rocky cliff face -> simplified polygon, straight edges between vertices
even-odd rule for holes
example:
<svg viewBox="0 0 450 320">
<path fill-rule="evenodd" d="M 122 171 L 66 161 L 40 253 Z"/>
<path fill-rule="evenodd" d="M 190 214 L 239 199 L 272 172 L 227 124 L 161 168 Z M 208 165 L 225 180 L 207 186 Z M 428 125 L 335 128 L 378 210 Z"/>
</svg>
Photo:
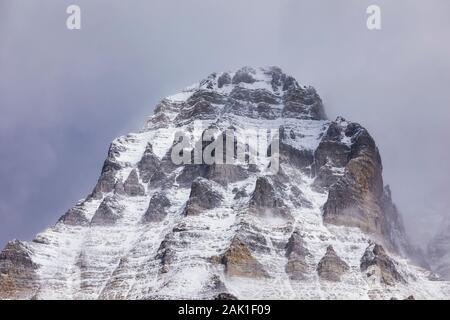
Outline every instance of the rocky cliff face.
<svg viewBox="0 0 450 320">
<path fill-rule="evenodd" d="M 300 86 L 295 79 L 275 67 L 254 69 L 246 67 L 234 72 L 214 73 L 199 83 L 159 102 L 142 131 L 117 138 L 111 145 L 97 184 L 90 195 L 64 214 L 56 224 L 39 235 L 30 243 L 16 241 L 9 243 L 0 255 L 0 299 L 159 299 L 182 298 L 217 299 L 299 298 L 304 299 L 402 299 L 412 295 L 416 298 L 450 298 L 448 281 L 429 281 L 430 273 L 411 262 L 414 251 L 410 248 L 398 211 L 393 203 L 390 191 L 383 183 L 381 158 L 373 138 L 362 126 L 339 118 L 331 122 L 326 117 L 322 101 L 314 88 Z M 279 132 L 279 170 L 273 171 L 271 156 L 278 153 L 274 144 L 266 145 L 266 150 L 255 163 L 243 161 L 234 163 L 196 163 L 192 161 L 198 151 L 205 152 L 210 147 L 200 140 L 208 127 L 218 133 L 209 142 L 219 142 L 231 133 L 235 140 L 225 148 L 224 158 L 240 147 L 236 142 L 248 128 L 275 130 Z M 184 162 L 178 164 L 170 157 L 179 143 L 180 133 L 192 139 L 183 149 Z M 243 144 L 251 158 L 252 154 L 248 144 Z"/>
</svg>

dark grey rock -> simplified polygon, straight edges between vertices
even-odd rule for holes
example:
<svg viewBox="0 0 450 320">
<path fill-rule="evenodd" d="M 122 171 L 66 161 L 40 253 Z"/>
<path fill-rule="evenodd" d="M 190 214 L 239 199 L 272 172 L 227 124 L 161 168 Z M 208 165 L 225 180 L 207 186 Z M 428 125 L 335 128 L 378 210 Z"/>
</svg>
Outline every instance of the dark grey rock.
<svg viewBox="0 0 450 320">
<path fill-rule="evenodd" d="M 261 102 L 257 104 L 256 109 L 257 117 L 261 119 L 273 120 L 281 117 L 281 113 L 279 109 L 275 108 L 271 105 L 265 102 Z"/>
<path fill-rule="evenodd" d="M 197 102 L 192 106 L 186 104 L 184 108 L 182 108 L 180 112 L 175 119 L 175 123 L 184 124 L 188 121 L 197 120 L 212 120 L 216 118 L 219 110 L 211 103 L 205 100 L 201 100 Z"/>
<path fill-rule="evenodd" d="M 144 186 L 140 183 L 136 168 L 135 170 L 134 168 L 130 173 L 123 186 L 124 192 L 127 195 L 132 197 L 145 195 L 145 190 Z"/>
<path fill-rule="evenodd" d="M 283 137 L 286 133 L 285 134 L 284 128 L 280 128 L 280 136 L 281 136 L 279 149 L 280 159 L 280 163 L 288 163 L 300 169 L 304 169 L 312 165 L 314 161 L 314 156 L 313 151 L 309 150 L 300 150 L 287 143 Z"/>
<path fill-rule="evenodd" d="M 89 224 L 89 220 L 85 217 L 83 208 L 81 207 L 77 206 L 75 207 L 70 209 L 57 221 L 67 225 L 78 226 L 85 226 Z"/>
<path fill-rule="evenodd" d="M 214 300 L 225 300 L 223 301 L 230 300 L 237 300 L 239 299 L 235 296 L 229 293 L 225 293 L 220 293 L 215 296 Z"/>
<path fill-rule="evenodd" d="M 224 85 L 228 85 L 231 84 L 231 78 L 229 74 L 227 73 L 223 73 L 220 77 L 219 75 L 218 81 L 217 79 L 218 88 L 222 88 Z"/>
<path fill-rule="evenodd" d="M 286 256 L 288 259 L 285 270 L 291 280 L 303 280 L 308 272 L 309 268 L 308 264 L 306 260 L 311 255 L 304 245 L 302 237 L 299 231 L 295 231 L 291 236 L 286 246 Z"/>
<path fill-rule="evenodd" d="M 341 121 L 335 121 L 330 124 L 318 147 L 314 153 L 314 162 L 312 168 L 314 174 L 316 178 L 314 184 L 315 187 L 327 189 L 339 180 L 341 176 L 336 174 L 332 169 L 334 167 L 344 169 L 350 159 L 351 147 L 344 143 L 342 139 L 345 135 L 346 128 L 341 124 Z"/>
<path fill-rule="evenodd" d="M 176 253 L 172 248 L 172 241 L 166 238 L 166 239 L 162 241 L 158 250 L 157 254 L 155 258 L 159 260 L 161 264 L 160 273 L 165 273 L 169 271 L 170 265 L 174 262 L 176 257 Z"/>
<path fill-rule="evenodd" d="M 362 258 L 360 267 L 362 272 L 366 272 L 372 266 L 376 266 L 380 271 L 381 282 L 387 285 L 395 285 L 396 282 L 406 283 L 406 281 L 398 271 L 394 262 L 386 253 L 384 249 L 381 245 L 375 244 L 371 244 L 366 250 Z M 369 273 L 368 276 L 372 276 Z"/>
<path fill-rule="evenodd" d="M 157 156 L 153 153 L 152 145 L 149 143 L 146 148 L 146 149 L 142 158 L 139 162 L 138 164 L 139 174 L 141 178 L 144 183 L 148 183 L 155 173 L 159 171 L 160 169 L 160 161 Z"/>
<path fill-rule="evenodd" d="M 96 211 L 91 221 L 91 225 L 96 226 L 105 226 L 114 225 L 118 219 L 122 218 L 122 212 L 123 208 L 121 208 L 113 197 L 106 197 L 102 202 L 99 207 Z"/>
<path fill-rule="evenodd" d="M 249 201 L 249 213 L 261 216 L 279 216 L 290 220 L 292 217 L 288 208 L 283 200 L 285 194 L 283 193 L 284 187 L 280 181 L 263 176 L 258 178 L 255 185 L 255 189 Z"/>
<path fill-rule="evenodd" d="M 230 98 L 247 102 L 256 103 L 254 104 L 263 103 L 273 105 L 280 104 L 280 99 L 279 97 L 264 89 L 248 89 L 241 87 L 235 87 L 230 94 Z"/>
<path fill-rule="evenodd" d="M 300 87 L 297 81 L 292 76 L 288 76 L 284 75 L 284 80 L 282 75 L 283 84 L 282 82 L 283 87 L 283 91 L 292 91 L 296 89 L 300 88 Z"/>
<path fill-rule="evenodd" d="M 170 200 L 166 196 L 163 192 L 161 192 L 156 194 L 152 197 L 150 201 L 149 206 L 143 218 L 145 222 L 159 222 L 163 220 L 167 215 L 167 210 L 170 208 L 171 204 Z"/>
<path fill-rule="evenodd" d="M 191 182 L 200 177 L 216 182 L 224 186 L 248 178 L 248 171 L 241 166 L 234 164 L 237 146 L 236 139 L 230 146 L 226 144 L 226 139 L 232 139 L 235 137 L 229 131 L 223 132 L 213 141 L 207 141 L 202 144 L 202 155 L 206 147 L 212 143 L 216 143 L 220 139 L 222 139 L 223 151 L 223 159 L 216 159 L 218 162 L 211 164 L 188 164 L 184 166 L 181 173 L 177 178 L 177 182 L 184 185 L 193 183 Z M 231 161 L 232 163 L 227 162 L 227 155 L 230 155 Z M 194 159 L 193 155 L 195 151 L 195 149 L 191 154 L 191 163 Z M 212 157 L 215 157 L 215 152 L 211 152 Z M 228 133 L 229 137 L 225 138 Z"/>
<path fill-rule="evenodd" d="M 100 199 L 104 193 L 108 193 L 113 191 L 116 184 L 116 176 L 117 171 L 121 169 L 121 165 L 116 161 L 116 157 L 119 156 L 120 152 L 122 151 L 120 147 L 114 143 L 112 143 L 109 149 L 107 158 L 104 163 L 102 169 L 101 174 L 95 187 L 93 191 L 90 196 L 96 199 Z"/>
<path fill-rule="evenodd" d="M 251 197 L 250 202 L 251 206 L 263 207 L 274 208 L 284 207 L 284 201 L 279 197 L 277 195 L 271 181 L 266 177 L 259 177 L 256 182 L 254 191 Z"/>
<path fill-rule="evenodd" d="M 234 84 L 245 83 L 253 83 L 256 81 L 253 77 L 252 75 L 254 72 L 253 68 L 245 67 L 236 72 L 232 79 L 232 83 Z"/>
<path fill-rule="evenodd" d="M 191 95 L 187 101 L 188 106 L 193 106 L 197 104 L 198 102 L 205 101 L 211 104 L 223 104 L 227 102 L 227 97 L 217 92 L 208 90 L 204 90 L 200 89 L 195 92 Z"/>
<path fill-rule="evenodd" d="M 213 182 L 207 180 L 202 178 L 198 178 L 192 183 L 190 195 L 185 208 L 185 215 L 199 215 L 202 211 L 211 209 L 216 208 L 220 205 L 223 199 L 222 195 L 213 188 Z"/>
<path fill-rule="evenodd" d="M 237 200 L 243 198 L 248 197 L 248 195 L 245 189 L 240 189 L 242 190 L 238 190 L 235 194 L 234 199 Z"/>
<path fill-rule="evenodd" d="M 302 208 L 300 207 L 307 208 L 312 208 L 312 203 L 307 199 L 299 188 L 295 186 L 291 186 L 290 191 L 291 189 L 291 192 L 290 199 L 293 205 L 297 208 Z"/>
<path fill-rule="evenodd" d="M 293 87 L 288 89 L 283 96 L 284 107 L 282 113 L 283 113 L 283 117 L 288 118 L 308 119 L 317 120 L 327 120 L 322 101 L 319 96 L 316 92 L 314 88 L 310 87 L 305 89 L 298 87 Z"/>
</svg>

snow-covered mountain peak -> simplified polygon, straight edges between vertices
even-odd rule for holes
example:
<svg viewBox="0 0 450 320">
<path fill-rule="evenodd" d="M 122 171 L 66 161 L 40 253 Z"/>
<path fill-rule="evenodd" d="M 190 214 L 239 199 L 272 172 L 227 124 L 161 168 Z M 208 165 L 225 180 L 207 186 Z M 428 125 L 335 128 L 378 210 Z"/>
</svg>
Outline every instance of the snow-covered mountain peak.
<svg viewBox="0 0 450 320">
<path fill-rule="evenodd" d="M 198 83 L 190 86 L 180 92 L 167 97 L 161 101 L 155 109 L 155 113 L 146 124 L 144 130 L 171 125 L 182 126 L 195 120 L 209 121 L 221 118 L 237 116 L 260 120 L 270 120 L 286 118 L 291 118 L 313 120 L 327 120 L 322 101 L 313 87 L 301 87 L 293 77 L 286 74 L 278 67 L 256 68 L 245 67 L 232 72 L 213 73 Z"/>
<path fill-rule="evenodd" d="M 40 234 L 31 242 L 11 241 L 0 254 L 0 298 L 71 299 L 159 299 L 182 298 L 209 299 L 213 298 L 274 299 L 381 299 L 414 297 L 419 298 L 445 298 L 450 296 L 449 282 L 435 282 L 431 273 L 411 262 L 418 255 L 410 246 L 390 191 L 384 186 L 380 153 L 374 140 L 362 126 L 339 117 L 336 121 L 327 121 L 322 101 L 314 88 L 299 86 L 296 80 L 275 67 L 267 68 L 244 68 L 236 71 L 216 73 L 175 95 L 162 99 L 141 131 L 117 138 L 112 142 L 97 183 L 91 194 L 66 212 L 55 225 Z M 175 162 L 171 156 L 179 142 L 177 134 L 181 133 L 193 142 L 183 149 L 188 160 L 210 147 L 200 139 L 209 127 L 220 133 L 232 128 L 232 147 L 226 151 L 234 150 L 248 128 L 278 131 L 279 149 L 273 144 L 266 145 L 259 162 L 250 164 L 249 157 L 233 163 Z M 272 172 L 270 158 L 279 155 L 279 170 Z M 218 143 L 227 136 L 217 134 L 209 142 Z"/>
</svg>

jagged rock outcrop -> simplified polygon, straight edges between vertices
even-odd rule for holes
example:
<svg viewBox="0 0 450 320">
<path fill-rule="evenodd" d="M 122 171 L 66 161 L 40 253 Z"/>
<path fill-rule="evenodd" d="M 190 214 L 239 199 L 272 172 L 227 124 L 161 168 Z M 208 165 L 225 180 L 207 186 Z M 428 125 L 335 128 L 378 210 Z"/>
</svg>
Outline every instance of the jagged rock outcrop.
<svg viewBox="0 0 450 320">
<path fill-rule="evenodd" d="M 344 161 L 343 157 L 341 152 L 334 151 L 330 154 L 326 154 L 327 159 L 334 159 L 331 164 L 332 168 L 336 166 L 341 167 L 345 162 L 345 169 L 343 175 L 334 183 L 330 186 L 328 199 L 324 206 L 324 221 L 328 223 L 358 227 L 364 231 L 369 233 L 382 234 L 382 231 L 385 227 L 385 218 L 379 203 L 383 193 L 382 168 L 380 157 L 375 143 L 369 134 L 365 130 L 358 126 L 349 123 L 344 131 L 351 133 L 353 143 L 348 154 L 348 160 Z M 338 135 L 333 128 L 333 136 Z M 329 144 L 326 148 L 332 150 Z M 333 158 L 333 154 L 338 156 Z M 318 150 L 321 150 L 320 144 Z"/>
<path fill-rule="evenodd" d="M 130 173 L 128 177 L 125 181 L 123 185 L 123 192 L 127 195 L 132 197 L 137 196 L 142 196 L 145 194 L 145 190 L 144 186 L 140 183 L 137 171 L 136 169 L 133 169 Z"/>
<path fill-rule="evenodd" d="M 222 262 L 225 266 L 225 275 L 233 277 L 263 278 L 264 278 L 269 276 L 262 265 L 252 255 L 248 248 L 241 240 L 236 237 L 232 241 L 230 246 L 225 253 L 222 258 Z"/>
<path fill-rule="evenodd" d="M 0 299 L 31 299 L 39 286 L 36 272 L 38 265 L 32 261 L 30 250 L 22 243 L 18 240 L 9 242 L 0 254 Z"/>
<path fill-rule="evenodd" d="M 307 260 L 311 255 L 309 251 L 304 246 L 302 237 L 299 231 L 295 231 L 291 236 L 286 246 L 286 256 L 288 259 L 285 269 L 291 280 L 303 280 L 309 272 L 309 268 Z"/>
<path fill-rule="evenodd" d="M 256 182 L 255 189 L 252 195 L 250 203 L 252 205 L 261 207 L 276 208 L 281 207 L 284 205 L 283 201 L 281 197 L 277 197 L 274 186 L 273 186 L 271 181 L 266 177 L 259 177 Z"/>
<path fill-rule="evenodd" d="M 236 159 L 237 149 L 237 142 L 233 134 L 227 134 L 228 131 L 219 133 L 215 138 L 202 143 L 191 151 L 189 157 L 189 164 L 185 165 L 182 172 L 177 178 L 177 182 L 184 184 L 191 184 L 198 176 L 218 183 L 224 186 L 248 178 L 248 171 L 241 166 L 232 162 Z M 207 163 L 195 164 L 195 153 L 198 152 L 196 148 L 201 149 L 200 153 L 203 158 L 206 154 L 214 159 L 219 159 L 215 154 L 216 149 L 212 148 L 213 145 L 217 146 L 223 154 L 223 156 L 220 161 L 216 160 L 213 164 Z M 230 139 L 231 143 L 227 143 L 227 139 Z M 204 131 L 201 135 L 204 136 Z"/>
<path fill-rule="evenodd" d="M 167 212 L 171 205 L 170 201 L 164 193 L 157 193 L 152 197 L 150 201 L 149 206 L 144 216 L 144 222 L 159 222 L 163 220 L 167 216 L 168 212 Z"/>
<path fill-rule="evenodd" d="M 289 211 L 283 200 L 283 198 L 280 192 L 280 182 L 270 179 L 266 177 L 259 177 L 256 181 L 255 188 L 254 192 L 253 192 L 249 202 L 250 206 L 250 212 L 259 215 L 273 215 L 278 216 L 289 217 Z M 278 184 L 278 188 L 275 187 L 274 184 Z"/>
<path fill-rule="evenodd" d="M 313 173 L 316 175 L 315 186 L 322 188 L 329 188 L 342 177 L 343 170 L 349 161 L 349 157 L 351 152 L 351 146 L 347 141 L 353 137 L 351 136 L 354 130 L 347 129 L 349 125 L 343 118 L 339 118 L 330 124 L 320 143 L 314 153 Z"/>
<path fill-rule="evenodd" d="M 406 282 L 402 275 L 398 272 L 394 262 L 387 254 L 382 246 L 377 244 L 371 244 L 366 250 L 361 260 L 361 265 L 360 267 L 362 272 L 365 272 L 367 277 L 378 276 L 381 282 L 387 285 L 393 285 L 397 282 Z"/>
<path fill-rule="evenodd" d="M 289 198 L 292 203 L 295 207 L 299 208 L 303 207 L 304 208 L 312 208 L 312 204 L 307 198 L 303 192 L 297 187 L 295 185 L 290 187 L 290 194 Z"/>
<path fill-rule="evenodd" d="M 222 88 L 225 84 L 226 85 L 230 84 L 232 80 L 229 74 L 229 73 L 226 72 L 219 76 L 217 81 L 218 87 L 218 88 Z"/>
<path fill-rule="evenodd" d="M 313 163 L 314 159 L 313 153 L 309 150 L 300 150 L 284 142 L 285 136 L 282 130 L 280 134 L 283 138 L 280 143 L 280 160 L 282 163 L 285 162 L 292 164 L 298 167 L 298 168 L 305 169 Z"/>
<path fill-rule="evenodd" d="M 320 261 L 317 267 L 317 271 L 320 277 L 326 280 L 336 282 L 340 281 L 343 274 L 348 271 L 349 267 L 346 262 L 343 261 L 336 253 L 331 245 L 329 245 L 324 256 Z"/>
<path fill-rule="evenodd" d="M 202 211 L 207 210 L 213 209 L 218 207 L 223 199 L 223 196 L 216 190 L 217 186 L 214 186 L 213 182 L 207 180 L 202 178 L 198 178 L 192 183 L 190 196 L 186 204 L 185 213 L 187 216 L 200 214 Z"/>
<path fill-rule="evenodd" d="M 297 85 L 299 84 L 293 84 L 286 92 L 283 97 L 284 109 L 283 107 L 282 113 L 283 117 L 292 117 L 302 119 L 306 119 L 323 120 L 327 119 L 321 98 L 319 97 L 314 88 L 310 87 L 306 88 L 302 88 Z"/>
<path fill-rule="evenodd" d="M 252 75 L 253 73 L 254 75 L 255 71 L 253 68 L 248 67 L 244 67 L 236 72 L 232 79 L 232 83 L 234 84 L 245 83 L 253 83 L 256 81 Z"/>
<path fill-rule="evenodd" d="M 122 213 L 123 209 L 114 197 L 106 197 L 101 203 L 97 210 L 95 212 L 90 224 L 93 226 L 105 226 L 114 224 L 122 217 Z"/>
<path fill-rule="evenodd" d="M 246 190 L 244 189 L 242 189 L 234 188 L 232 192 L 235 194 L 233 199 L 236 200 L 238 200 L 242 198 L 245 198 L 249 196 Z"/>
<path fill-rule="evenodd" d="M 139 173 L 141 178 L 144 183 L 148 183 L 151 179 L 160 169 L 160 161 L 157 157 L 153 152 L 152 144 L 148 143 L 146 147 L 145 151 L 141 159 L 138 164 Z"/>
<path fill-rule="evenodd" d="M 102 169 L 101 174 L 95 187 L 93 191 L 90 196 L 97 199 L 101 198 L 103 193 L 108 193 L 113 191 L 116 184 L 116 173 L 121 169 L 121 165 L 117 162 L 116 157 L 119 156 L 122 149 L 120 146 L 113 142 L 110 146 L 107 158 L 104 163 Z"/>
<path fill-rule="evenodd" d="M 75 225 L 85 226 L 89 224 L 89 220 L 86 217 L 83 209 L 79 206 L 75 206 L 67 211 L 59 220 L 59 222 L 61 222 L 65 224 L 70 225 L 77 226 Z"/>
<path fill-rule="evenodd" d="M 166 273 L 169 271 L 170 265 L 174 262 L 175 258 L 175 251 L 172 249 L 173 239 L 168 238 L 166 237 L 161 243 L 159 247 L 157 255 L 154 257 L 160 261 L 161 266 L 158 272 L 162 273 Z"/>
<path fill-rule="evenodd" d="M 314 171 L 316 175 L 315 186 L 329 190 L 328 198 L 323 209 L 324 221 L 331 224 L 351 226 L 357 227 L 369 234 L 377 235 L 384 240 L 386 245 L 397 251 L 411 256 L 415 255 L 409 244 L 400 215 L 392 201 L 389 187 L 384 188 L 383 183 L 381 158 L 375 142 L 368 132 L 358 124 L 348 122 L 342 118 L 338 118 L 335 122 L 331 123 L 324 137 L 316 150 L 315 155 Z"/>
</svg>

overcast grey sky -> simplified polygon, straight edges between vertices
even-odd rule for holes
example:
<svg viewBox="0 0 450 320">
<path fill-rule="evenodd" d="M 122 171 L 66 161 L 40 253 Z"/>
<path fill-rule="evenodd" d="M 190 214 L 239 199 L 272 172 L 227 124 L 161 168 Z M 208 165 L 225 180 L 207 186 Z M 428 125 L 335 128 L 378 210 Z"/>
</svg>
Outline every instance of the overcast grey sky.
<svg viewBox="0 0 450 320">
<path fill-rule="evenodd" d="M 443 215 L 450 214 L 449 184 L 450 170 L 450 86 L 450 1 L 446 0 L 338 0 L 272 0 L 153 0 L 149 1 L 93 0 L 0 0 L 0 247 L 13 238 L 30 239 L 38 232 L 55 223 L 58 217 L 91 191 L 97 179 L 110 142 L 115 136 L 139 129 L 157 101 L 216 71 L 233 69 L 246 65 L 259 66 L 278 65 L 302 83 L 315 86 L 323 99 L 330 119 L 340 115 L 364 125 L 376 139 L 383 157 L 385 182 L 392 186 L 394 199 L 402 212 L 410 234 L 416 240 L 427 239 Z M 70 31 L 65 28 L 66 9 L 69 4 L 78 4 L 82 10 L 82 31 Z M 366 9 L 369 4 L 378 4 L 382 10 L 382 31 L 369 31 L 366 27 Z"/>
</svg>

